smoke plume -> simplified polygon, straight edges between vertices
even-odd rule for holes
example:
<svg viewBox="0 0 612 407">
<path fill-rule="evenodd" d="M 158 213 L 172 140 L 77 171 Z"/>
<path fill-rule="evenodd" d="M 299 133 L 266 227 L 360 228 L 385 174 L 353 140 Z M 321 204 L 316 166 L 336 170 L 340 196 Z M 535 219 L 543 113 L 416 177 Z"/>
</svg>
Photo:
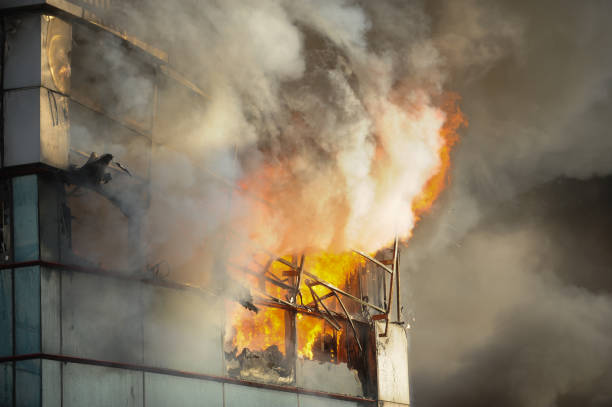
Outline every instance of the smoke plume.
<svg viewBox="0 0 612 407">
<path fill-rule="evenodd" d="M 196 100 L 169 91 L 159 96 L 167 115 L 158 118 L 152 169 L 152 193 L 147 246 L 150 258 L 164 259 L 193 279 L 217 278 L 225 259 L 236 256 L 253 243 L 280 254 L 315 250 L 380 249 L 398 235 L 408 240 L 417 221 L 412 204 L 442 164 L 439 152 L 448 141 L 441 137 L 442 128 L 458 110 L 443 108 L 450 91 L 460 96 L 460 107 L 470 123 L 452 154 L 451 183 L 429 214 L 424 214 L 403 254 L 406 316 L 412 323 L 414 405 L 518 405 L 533 406 L 610 405 L 610 392 L 612 287 L 598 287 L 610 265 L 600 248 L 591 256 L 573 257 L 572 248 L 590 235 L 594 247 L 603 247 L 610 236 L 570 227 L 572 216 L 580 216 L 601 198 L 580 201 L 581 187 L 536 193 L 536 202 L 574 202 L 572 211 L 523 210 L 527 191 L 562 177 L 585 179 L 612 172 L 609 101 L 612 67 L 610 5 L 603 1 L 426 1 L 273 0 L 254 2 L 235 0 L 169 2 L 150 0 L 145 8 L 123 10 L 135 33 L 169 52 L 170 65 L 203 90 L 205 98 Z M 121 85 L 137 91 L 142 84 L 136 75 Z M 589 276 L 588 283 L 563 265 L 568 262 Z M 588 227 L 610 218 L 604 211 Z"/>
<path fill-rule="evenodd" d="M 186 124 L 172 124 L 173 131 L 159 132 L 155 161 L 169 163 L 153 176 L 153 187 L 158 193 L 150 223 L 152 237 L 159 237 L 150 250 L 180 262 L 194 253 L 201 241 L 225 228 L 246 230 L 244 238 L 274 252 L 362 249 L 374 251 L 392 242 L 396 234 L 408 238 L 416 222 L 412 205 L 432 176 L 441 169 L 440 151 L 447 141 L 439 134 L 449 115 L 459 114 L 453 106 L 444 110 L 445 96 L 443 62 L 429 34 L 428 19 L 421 4 L 382 3 L 381 8 L 349 1 L 291 2 L 278 0 L 255 4 L 239 1 L 184 3 L 179 7 L 156 3 L 145 20 L 141 10 L 133 10 L 137 27 L 147 39 L 168 49 L 171 64 L 201 88 L 206 96 L 201 108 L 159 120 Z M 217 184 L 197 177 L 207 171 L 239 186 L 239 191 L 220 191 Z M 232 194 L 232 209 L 220 203 Z M 406 21 L 389 23 L 399 15 L 405 15 Z M 178 96 L 174 104 L 186 103 Z M 171 242 L 182 247 L 168 249 Z"/>
<path fill-rule="evenodd" d="M 428 2 L 433 38 L 448 66 L 448 83 L 463 97 L 461 105 L 470 122 L 453 156 L 452 184 L 429 217 L 420 224 L 402 260 L 409 270 L 413 310 L 413 371 L 415 400 L 424 405 L 591 406 L 610 405 L 609 374 L 612 357 L 609 343 L 611 303 L 609 276 L 609 179 L 591 178 L 611 173 L 609 127 L 610 29 L 604 17 L 610 10 L 606 2 L 442 2 Z"/>
</svg>

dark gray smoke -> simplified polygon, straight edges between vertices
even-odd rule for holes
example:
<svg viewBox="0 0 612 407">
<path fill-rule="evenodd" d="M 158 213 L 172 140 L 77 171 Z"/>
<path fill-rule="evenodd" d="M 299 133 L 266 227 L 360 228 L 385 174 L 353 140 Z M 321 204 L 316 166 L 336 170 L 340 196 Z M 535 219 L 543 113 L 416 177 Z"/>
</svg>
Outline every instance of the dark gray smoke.
<svg viewBox="0 0 612 407">
<path fill-rule="evenodd" d="M 606 16 L 612 11 L 610 2 L 527 1 L 465 2 L 428 2 L 427 9 L 432 17 L 432 34 L 449 64 L 450 85 L 463 96 L 462 106 L 470 122 L 455 153 L 451 186 L 428 219 L 420 224 L 402 260 L 409 270 L 414 318 L 412 364 L 416 404 L 432 406 L 602 406 L 611 404 L 612 330 L 612 287 L 610 281 L 612 225 L 610 178 L 596 178 L 611 173 L 610 103 L 612 30 Z"/>
<path fill-rule="evenodd" d="M 413 331 L 413 373 L 417 398 L 425 405 L 510 405 L 547 406 L 610 405 L 609 385 L 612 350 L 609 339 L 612 332 L 612 283 L 609 270 L 612 261 L 608 248 L 612 237 L 612 215 L 609 210 L 612 199 L 612 178 L 584 181 L 563 179 L 546 185 L 497 207 L 461 239 L 438 253 L 411 265 L 410 278 L 416 311 Z M 415 237 L 417 241 L 424 237 L 419 229 Z"/>
</svg>

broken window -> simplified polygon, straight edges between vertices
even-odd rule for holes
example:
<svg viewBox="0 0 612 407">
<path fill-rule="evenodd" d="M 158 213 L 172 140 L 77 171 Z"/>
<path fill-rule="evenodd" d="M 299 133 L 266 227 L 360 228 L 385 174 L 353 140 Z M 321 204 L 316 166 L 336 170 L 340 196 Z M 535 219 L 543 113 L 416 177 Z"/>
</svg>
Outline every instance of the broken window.
<svg viewBox="0 0 612 407">
<path fill-rule="evenodd" d="M 230 272 L 236 281 L 247 281 L 252 295 L 252 308 L 243 302 L 235 303 L 227 309 L 226 346 L 226 362 L 229 376 L 279 383 L 284 383 L 261 367 L 253 367 L 259 363 L 273 370 L 286 368 L 288 363 L 296 368 L 295 384 L 301 387 L 363 396 L 373 394 L 375 378 L 372 327 L 367 309 L 373 309 L 373 314 L 384 315 L 385 308 L 366 303 L 368 288 L 361 285 L 369 278 L 363 276 L 369 272 L 365 256 L 354 252 L 338 254 L 325 253 L 307 256 L 296 255 L 277 258 L 268 254 L 260 253 L 253 255 L 250 266 L 238 266 L 230 262 Z M 333 371 L 333 380 L 320 380 L 322 376 L 329 377 L 329 370 Z"/>
<path fill-rule="evenodd" d="M 343 322 L 338 324 L 340 329 L 336 329 L 328 323 L 322 318 L 308 316 L 304 314 L 298 314 L 296 323 L 298 358 L 307 359 L 335 363 L 346 363 L 347 359 L 346 338 L 342 331 L 345 327 Z"/>
<path fill-rule="evenodd" d="M 293 350 L 294 344 L 291 313 L 282 309 L 271 307 L 265 307 L 254 313 L 238 304 L 232 303 L 227 306 L 227 315 L 233 318 L 227 329 L 224 347 L 227 372 L 229 376 L 247 380 L 261 381 L 280 384 L 289 384 L 294 382 L 294 355 Z"/>
</svg>

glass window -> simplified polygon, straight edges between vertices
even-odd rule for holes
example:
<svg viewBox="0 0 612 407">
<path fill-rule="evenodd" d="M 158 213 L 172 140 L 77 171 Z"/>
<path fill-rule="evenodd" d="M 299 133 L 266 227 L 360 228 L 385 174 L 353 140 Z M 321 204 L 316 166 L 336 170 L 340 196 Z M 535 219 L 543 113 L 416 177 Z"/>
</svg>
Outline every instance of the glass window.
<svg viewBox="0 0 612 407">
<path fill-rule="evenodd" d="M 145 317 L 143 322 L 144 338 L 144 364 L 167 368 L 222 376 L 224 372 L 220 323 L 223 308 L 218 305 L 219 299 L 212 296 L 205 296 L 200 293 L 152 286 L 144 284 L 141 288 L 143 297 Z M 172 344 L 172 351 L 168 352 L 169 344 Z"/>
<path fill-rule="evenodd" d="M 58 262 L 60 258 L 60 244 L 62 235 L 60 233 L 62 226 L 60 222 L 62 221 L 60 207 L 61 191 L 61 185 L 55 176 L 45 174 L 39 176 L 38 180 L 39 190 L 39 204 L 40 232 L 39 236 L 40 240 L 40 256 L 42 260 L 54 262 Z"/>
<path fill-rule="evenodd" d="M 300 394 L 299 397 L 299 403 L 300 407 L 317 407 L 321 406 L 332 407 L 358 407 L 357 403 L 348 401 L 326 398 L 308 395 Z"/>
<path fill-rule="evenodd" d="M 10 180 L 0 180 L 0 263 L 9 263 L 11 259 L 11 193 Z"/>
<path fill-rule="evenodd" d="M 60 354 L 60 331 L 61 327 L 60 320 L 60 287 L 61 271 L 42 268 L 41 273 L 41 293 L 40 297 L 41 309 L 41 338 L 42 342 L 41 347 L 42 352 L 56 354 Z"/>
<path fill-rule="evenodd" d="M 292 328 L 293 314 L 280 308 L 261 306 L 257 313 L 247 309 L 238 303 L 230 302 L 226 308 L 226 313 L 228 317 L 224 341 L 225 356 L 227 372 L 229 376 L 247 380 L 253 380 L 281 384 L 290 384 L 294 383 L 295 358 L 293 333 Z"/>
<path fill-rule="evenodd" d="M 12 270 L 5 269 L 7 270 L 0 270 L 0 357 L 9 356 L 13 354 L 13 332 L 12 285 Z"/>
<path fill-rule="evenodd" d="M 62 388 L 61 383 L 61 362 L 48 360 L 42 360 L 42 405 L 45 407 L 61 407 L 62 403 L 61 396 L 61 392 Z"/>
<path fill-rule="evenodd" d="M 67 194 L 66 209 L 70 214 L 65 217 L 69 227 L 69 247 L 63 259 L 69 263 L 114 270 L 126 269 L 130 266 L 131 245 L 129 237 L 129 219 L 122 211 L 103 195 L 88 189 L 78 189 L 74 186 L 66 187 Z"/>
<path fill-rule="evenodd" d="M 20 262 L 33 260 L 37 260 L 39 255 L 38 228 L 38 192 L 36 175 L 25 176 L 13 178 L 13 198 L 14 220 L 14 253 L 16 262 Z"/>
<path fill-rule="evenodd" d="M 41 331 L 40 318 L 40 266 L 30 267 L 18 268 L 14 270 L 15 288 L 15 314 L 16 354 L 28 354 L 40 352 Z"/>
<path fill-rule="evenodd" d="M 85 105 L 100 111 L 143 132 L 149 132 L 152 125 L 152 116 L 155 82 L 155 71 L 152 65 L 143 60 L 141 54 L 133 48 L 125 46 L 123 41 L 104 31 L 93 30 L 84 25 L 74 24 L 73 29 L 71 95 L 76 100 Z"/>
<path fill-rule="evenodd" d="M 117 361 L 141 364 L 143 360 L 142 303 L 140 283 L 79 272 L 63 272 L 61 286 L 62 350 L 64 354 L 95 359 Z M 164 351 L 169 352 L 172 348 L 167 346 Z"/>
<path fill-rule="evenodd" d="M 68 363 L 63 366 L 63 407 L 105 407 L 109 406 L 138 407 L 143 407 L 143 372 L 80 364 Z"/>
<path fill-rule="evenodd" d="M 16 407 L 37 407 L 41 406 L 41 360 L 39 359 L 20 361 L 16 362 L 15 375 L 15 389 Z"/>
<path fill-rule="evenodd" d="M 246 406 L 255 407 L 288 407 L 297 406 L 297 393 L 282 392 L 266 389 L 229 384 L 224 384 L 225 396 L 225 407 L 242 407 Z"/>
<path fill-rule="evenodd" d="M 0 406 L 13 406 L 13 364 L 14 363 L 10 362 L 0 364 Z"/>
<path fill-rule="evenodd" d="M 157 374 L 145 373 L 145 398 L 147 407 L 165 407 L 170 406 L 193 407 L 223 407 L 223 387 L 222 383 L 204 380 L 193 379 Z"/>
</svg>

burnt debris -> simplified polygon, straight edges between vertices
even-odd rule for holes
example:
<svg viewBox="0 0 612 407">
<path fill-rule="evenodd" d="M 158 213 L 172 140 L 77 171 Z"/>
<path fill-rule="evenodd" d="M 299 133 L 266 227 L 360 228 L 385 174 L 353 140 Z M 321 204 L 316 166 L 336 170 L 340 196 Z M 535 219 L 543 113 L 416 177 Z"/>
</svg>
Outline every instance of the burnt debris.
<svg viewBox="0 0 612 407">
<path fill-rule="evenodd" d="M 93 151 L 86 162 L 80 167 L 71 164 L 68 169 L 60 171 L 60 176 L 63 182 L 67 185 L 74 185 L 75 187 L 68 195 L 76 195 L 83 189 L 89 189 L 107 198 L 113 205 L 117 206 L 127 218 L 139 212 L 139 209 L 147 205 L 146 199 L 142 199 L 146 194 L 147 184 L 135 179 L 135 183 L 128 184 L 121 182 L 117 184 L 113 183 L 112 187 L 106 186 L 113 178 L 111 174 L 108 170 L 112 169 L 116 171 L 125 173 L 127 176 L 132 177 L 131 173 L 126 166 L 115 161 L 113 155 L 108 153 L 99 156 Z"/>
<path fill-rule="evenodd" d="M 83 166 L 77 168 L 75 165 L 71 165 L 64 174 L 64 181 L 68 184 L 79 186 L 94 188 L 107 183 L 113 179 L 110 173 L 106 172 L 114 158 L 112 154 L 107 153 L 99 156 L 94 152 L 92 152 L 87 161 Z M 128 175 L 129 176 L 133 176 L 132 175 L 128 168 L 119 162 L 115 162 L 116 167 Z"/>
<path fill-rule="evenodd" d="M 236 299 L 244 308 L 257 314 L 259 312 L 259 308 L 254 304 L 254 300 L 251 293 L 249 289 L 240 284 L 235 281 L 236 287 L 236 291 L 234 295 Z"/>
<path fill-rule="evenodd" d="M 275 344 L 262 351 L 245 348 L 238 354 L 236 348 L 226 354 L 226 359 L 229 376 L 237 378 L 287 384 L 294 380 L 292 363 L 279 349 Z"/>
<path fill-rule="evenodd" d="M 92 187 L 108 183 L 112 178 L 111 174 L 106 172 L 106 170 L 113 159 L 113 155 L 107 153 L 99 157 L 97 156 L 95 152 L 92 152 L 87 161 L 82 167 L 78 168 L 72 164 L 65 174 L 65 179 L 66 183 L 79 186 Z"/>
<path fill-rule="evenodd" d="M 129 171 L 127 167 L 126 167 L 120 163 L 119 162 L 115 162 L 115 163 L 119 169 L 120 169 L 127 174 L 127 175 L 132 176 L 131 172 Z"/>
</svg>

